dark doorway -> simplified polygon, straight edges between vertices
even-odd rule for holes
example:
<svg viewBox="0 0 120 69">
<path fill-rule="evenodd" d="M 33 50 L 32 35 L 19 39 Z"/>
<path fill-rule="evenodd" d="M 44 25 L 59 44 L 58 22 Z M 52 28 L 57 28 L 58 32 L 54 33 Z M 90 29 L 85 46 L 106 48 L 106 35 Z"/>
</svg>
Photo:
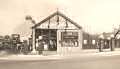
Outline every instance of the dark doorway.
<svg viewBox="0 0 120 69">
<path fill-rule="evenodd" d="M 42 41 L 46 43 L 48 46 L 48 50 L 51 51 L 56 51 L 57 49 L 57 30 L 55 29 L 36 29 L 36 39 L 40 37 L 38 36 L 42 36 Z"/>
</svg>

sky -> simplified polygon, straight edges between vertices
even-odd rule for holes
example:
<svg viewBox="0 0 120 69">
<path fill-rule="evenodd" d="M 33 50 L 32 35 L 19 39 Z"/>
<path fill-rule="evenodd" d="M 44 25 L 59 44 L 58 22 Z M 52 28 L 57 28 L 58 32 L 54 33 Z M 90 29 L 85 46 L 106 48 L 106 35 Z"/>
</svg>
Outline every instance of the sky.
<svg viewBox="0 0 120 69">
<path fill-rule="evenodd" d="M 38 22 L 42 20 L 43 19 L 56 11 L 57 9 L 58 8 L 60 12 L 61 12 L 70 18 L 74 21 L 78 23 L 79 25 L 83 27 L 83 31 L 84 29 L 87 33 L 88 32 L 95 34 L 93 33 L 111 32 L 113 31 L 113 28 L 115 28 L 119 27 L 120 21 L 120 0 L 0 0 L 0 35 L 12 34 L 13 33 L 29 34 L 30 30 L 30 27 L 34 25 L 29 22 L 25 21 L 25 16 L 27 15 L 31 15 L 36 22 Z"/>
</svg>

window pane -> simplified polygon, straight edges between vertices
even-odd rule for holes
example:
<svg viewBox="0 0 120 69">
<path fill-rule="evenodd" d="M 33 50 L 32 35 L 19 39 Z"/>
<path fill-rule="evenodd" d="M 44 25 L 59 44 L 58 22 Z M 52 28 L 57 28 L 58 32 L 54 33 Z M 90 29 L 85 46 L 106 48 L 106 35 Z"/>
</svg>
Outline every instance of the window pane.
<svg viewBox="0 0 120 69">
<path fill-rule="evenodd" d="M 92 40 L 92 44 L 95 44 L 95 40 Z"/>
<path fill-rule="evenodd" d="M 84 44 L 87 44 L 87 40 L 84 40 Z"/>
</svg>

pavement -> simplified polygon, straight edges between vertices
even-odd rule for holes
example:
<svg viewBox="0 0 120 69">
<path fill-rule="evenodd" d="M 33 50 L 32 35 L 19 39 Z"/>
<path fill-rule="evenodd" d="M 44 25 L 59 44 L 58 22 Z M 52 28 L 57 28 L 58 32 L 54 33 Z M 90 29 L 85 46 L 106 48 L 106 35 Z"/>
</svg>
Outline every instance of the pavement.
<svg viewBox="0 0 120 69">
<path fill-rule="evenodd" d="M 0 69 L 120 69 L 120 59 L 119 61 L 120 55 L 120 50 L 116 50 L 111 52 L 112 51 L 106 50 L 103 51 L 105 52 L 98 52 L 98 50 L 84 50 L 80 53 L 72 54 L 52 55 L 47 55 L 49 56 L 41 55 L 21 55 L 23 54 L 15 55 L 11 55 L 0 57 Z"/>
<path fill-rule="evenodd" d="M 102 56 L 113 56 L 120 55 L 120 49 L 116 49 L 115 51 L 104 50 L 104 52 L 98 52 L 98 50 L 83 50 L 83 52 L 81 53 L 69 54 L 65 55 L 67 54 L 57 55 L 46 55 L 48 56 L 40 55 L 25 55 L 21 54 L 15 55 L 10 55 L 2 56 L 1 55 L 0 60 L 54 60 L 67 59 L 72 58 L 85 57 L 90 57 L 99 56 L 97 57 Z"/>
</svg>

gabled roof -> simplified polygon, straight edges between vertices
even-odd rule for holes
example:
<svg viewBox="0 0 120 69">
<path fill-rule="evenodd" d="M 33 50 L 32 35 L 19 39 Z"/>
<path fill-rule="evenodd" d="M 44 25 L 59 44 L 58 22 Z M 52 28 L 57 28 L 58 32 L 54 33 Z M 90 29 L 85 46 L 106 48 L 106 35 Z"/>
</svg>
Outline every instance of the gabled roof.
<svg viewBox="0 0 120 69">
<path fill-rule="evenodd" d="M 36 27 L 41 25 L 43 23 L 50 19 L 56 15 L 58 15 L 62 17 L 70 22 L 80 29 L 83 27 L 80 26 L 75 22 L 60 12 L 58 11 L 54 13 L 49 16 L 40 22 L 34 25 L 32 28 L 36 28 Z"/>
</svg>

